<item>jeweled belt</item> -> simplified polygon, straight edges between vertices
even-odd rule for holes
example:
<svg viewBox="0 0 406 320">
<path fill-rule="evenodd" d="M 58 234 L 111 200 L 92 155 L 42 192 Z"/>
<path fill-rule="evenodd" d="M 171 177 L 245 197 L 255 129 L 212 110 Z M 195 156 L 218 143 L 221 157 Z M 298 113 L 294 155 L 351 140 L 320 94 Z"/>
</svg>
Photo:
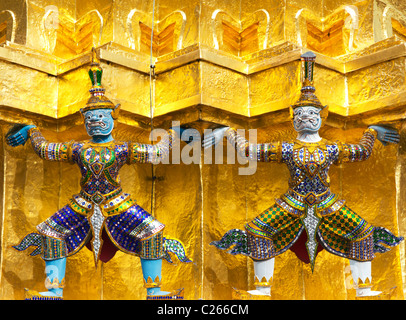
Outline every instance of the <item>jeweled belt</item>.
<svg viewBox="0 0 406 320">
<path fill-rule="evenodd" d="M 96 204 L 100 204 L 114 198 L 122 193 L 122 189 L 120 188 L 108 194 L 105 194 L 105 195 L 99 192 L 95 192 L 97 193 L 91 195 L 86 192 L 83 190 L 80 191 L 80 196 L 86 200 L 92 202 Z"/>
<path fill-rule="evenodd" d="M 86 216 L 92 213 L 92 209 L 96 206 L 100 207 L 102 211 L 103 215 L 108 216 L 119 214 L 127 209 L 132 206 L 136 201 L 132 200 L 130 194 L 122 192 L 121 187 L 120 189 L 110 194 L 104 195 L 97 193 L 93 195 L 88 194 L 83 190 L 78 194 L 73 196 L 69 203 L 71 208 L 76 212 Z"/>
<path fill-rule="evenodd" d="M 328 190 L 320 194 L 317 194 L 313 192 L 310 192 L 305 195 L 301 195 L 290 189 L 289 189 L 287 193 L 288 195 L 294 199 L 303 203 L 304 202 L 311 206 L 315 204 L 319 204 L 324 201 L 329 199 L 329 197 L 333 197 L 336 196 L 329 191 L 331 190 Z"/>
<path fill-rule="evenodd" d="M 90 195 L 83 190 L 78 194 L 74 196 L 70 201 L 70 206 L 75 212 L 86 215 L 94 236 L 91 241 L 93 251 L 96 265 L 99 258 L 101 246 L 102 246 L 101 233 L 102 227 L 103 229 L 105 219 L 110 216 L 119 214 L 130 208 L 134 203 L 129 194 L 123 193 L 121 187 L 113 192 L 106 195 L 101 194 L 100 192 Z"/>
</svg>

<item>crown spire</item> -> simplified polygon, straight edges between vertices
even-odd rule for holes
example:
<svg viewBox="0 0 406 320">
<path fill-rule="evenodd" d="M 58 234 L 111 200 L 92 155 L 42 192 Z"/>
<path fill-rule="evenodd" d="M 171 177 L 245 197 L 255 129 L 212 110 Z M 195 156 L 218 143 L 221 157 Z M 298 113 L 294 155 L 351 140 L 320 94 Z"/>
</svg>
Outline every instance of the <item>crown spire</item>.
<svg viewBox="0 0 406 320">
<path fill-rule="evenodd" d="M 302 106 L 312 106 L 323 109 L 324 107 L 314 93 L 316 90 L 314 86 L 314 71 L 316 56 L 314 53 L 309 51 L 301 55 L 302 68 L 301 69 L 301 80 L 302 84 L 301 93 L 299 100 L 292 106 L 294 108 Z"/>
<path fill-rule="evenodd" d="M 302 67 L 302 87 L 301 92 L 306 91 L 315 92 L 315 88 L 313 84 L 313 75 L 316 57 L 314 53 L 309 51 L 304 54 L 301 55 Z"/>
<path fill-rule="evenodd" d="M 97 87 L 98 88 L 102 89 L 101 83 L 103 71 L 101 67 L 100 66 L 100 62 L 97 56 L 97 53 L 95 48 L 93 46 L 92 51 L 92 62 L 91 62 L 89 71 L 88 71 L 90 79 L 92 83 L 92 89 Z"/>
<path fill-rule="evenodd" d="M 102 85 L 102 77 L 103 73 L 97 53 L 96 49 L 93 46 L 91 53 L 92 60 L 90 66 L 88 73 L 91 81 L 92 85 L 91 89 L 89 91 L 91 95 L 87 102 L 85 107 L 80 110 L 82 114 L 89 110 L 100 109 L 112 109 L 115 117 L 118 115 L 119 106 L 115 106 L 105 95 L 105 90 Z"/>
</svg>

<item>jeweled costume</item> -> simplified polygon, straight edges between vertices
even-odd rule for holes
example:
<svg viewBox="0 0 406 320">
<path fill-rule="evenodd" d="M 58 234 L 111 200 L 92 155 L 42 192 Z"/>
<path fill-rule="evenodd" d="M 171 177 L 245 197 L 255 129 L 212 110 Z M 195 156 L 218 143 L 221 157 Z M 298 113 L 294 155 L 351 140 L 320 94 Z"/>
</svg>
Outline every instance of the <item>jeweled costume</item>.
<svg viewBox="0 0 406 320">
<path fill-rule="evenodd" d="M 63 256 L 69 256 L 77 252 L 89 241 L 93 250 L 96 264 L 100 257 L 104 262 L 108 261 L 116 248 L 122 251 L 144 257 L 157 257 L 163 255 L 162 232 L 164 225 L 154 218 L 137 204 L 130 195 L 122 190 L 118 172 L 124 164 L 152 162 L 167 155 L 171 144 L 172 134 L 168 134 L 162 141 L 155 145 L 143 145 L 135 143 L 115 141 L 104 144 L 93 144 L 89 142 L 55 143 L 48 143 L 37 128 L 31 128 L 29 134 L 34 150 L 43 160 L 63 161 L 77 164 L 81 172 L 81 191 L 69 200 L 68 204 L 37 227 L 41 235 L 47 236 L 43 254 L 44 259 L 52 259 Z M 103 241 L 111 241 L 115 248 L 109 247 L 110 253 L 106 251 L 101 258 Z"/>
<path fill-rule="evenodd" d="M 81 191 L 72 197 L 64 207 L 37 226 L 38 233 L 28 234 L 15 249 L 24 250 L 30 246 L 38 246 L 31 255 L 39 254 L 46 262 L 61 261 L 77 252 L 86 245 L 94 254 L 95 265 L 99 260 L 106 262 L 112 258 L 117 250 L 138 256 L 141 260 L 146 288 L 152 290 L 161 286 L 160 265 L 155 263 L 163 258 L 172 263 L 169 253 L 173 253 L 183 262 L 191 262 L 185 255 L 183 246 L 178 240 L 163 238 L 164 225 L 139 206 L 130 194 L 123 192 L 118 171 L 126 164 L 145 163 L 156 163 L 168 156 L 173 140 L 177 135 L 172 129 L 155 145 L 112 140 L 107 142 L 95 143 L 91 140 L 79 142 L 53 143 L 48 142 L 36 127 L 32 126 L 27 132 L 36 153 L 44 160 L 65 162 L 77 164 L 81 173 Z M 102 70 L 99 65 L 94 49 L 93 60 L 89 73 L 92 83 L 91 95 L 86 107 L 80 110 L 90 128 L 106 124 L 85 117 L 95 116 L 96 110 L 101 118 L 107 109 L 107 117 L 111 114 L 112 120 L 117 118 L 119 106 L 115 106 L 104 94 L 104 90 L 101 85 Z M 54 276 L 47 276 L 46 283 L 47 289 L 63 288 L 65 280 Z M 47 298 L 37 292 L 26 291 L 27 299 L 36 299 Z M 181 290 L 167 295 L 171 298 L 183 298 Z M 146 297 L 153 299 L 161 299 L 165 296 L 150 294 Z M 64 271 L 65 265 L 59 268 Z M 59 297 L 50 297 L 51 300 Z"/>
<path fill-rule="evenodd" d="M 299 140 L 259 144 L 252 144 L 239 135 L 235 129 L 229 128 L 225 133 L 227 138 L 240 154 L 255 161 L 284 163 L 288 168 L 290 175 L 288 191 L 277 199 L 274 205 L 260 214 L 245 226 L 245 230 L 235 229 L 228 231 L 220 241 L 211 243 L 221 249 L 227 249 L 234 245 L 229 253 L 249 255 L 255 262 L 269 260 L 290 249 L 305 263 L 310 263 L 313 271 L 317 254 L 322 248 L 333 254 L 360 262 L 371 261 L 377 252 L 384 253 L 403 239 L 395 236 L 387 229 L 373 226 L 349 208 L 343 199 L 331 192 L 328 172 L 332 164 L 367 160 L 371 154 L 378 133 L 370 127 L 366 130 L 358 144 L 348 144 L 322 139 L 316 142 L 305 142 Z M 315 54 L 309 53 L 302 56 L 304 74 L 300 100 L 290 108 L 292 119 L 295 108 L 311 107 L 320 110 L 321 118 L 327 118 L 327 107 L 322 105 L 314 93 L 313 76 Z M 272 270 L 266 278 L 255 278 L 256 287 L 270 287 L 273 273 L 273 261 Z"/>
<path fill-rule="evenodd" d="M 344 257 L 364 261 L 373 259 L 375 252 L 382 252 L 386 251 L 382 245 L 393 245 L 398 242 L 386 229 L 374 227 L 346 206 L 345 201 L 330 191 L 330 182 L 328 174 L 331 165 L 343 162 L 366 160 L 371 153 L 375 139 L 375 133 L 368 128 L 358 145 L 340 144 L 325 140 L 315 143 L 306 143 L 297 141 L 263 144 L 256 146 L 248 144 L 245 139 L 237 135 L 235 129 L 229 129 L 226 136 L 232 144 L 236 144 L 238 150 L 246 155 L 250 153 L 249 148 L 256 148 L 257 160 L 267 162 L 273 161 L 286 164 L 290 173 L 289 188 L 287 192 L 276 200 L 275 204 L 246 225 L 247 246 L 244 250 L 254 259 L 258 260 L 269 259 L 290 249 L 296 252 L 299 257 L 306 262 L 310 262 L 313 269 L 316 253 L 323 248 L 332 253 Z M 303 247 L 296 242 L 302 237 L 300 244 L 305 243 L 307 252 L 302 251 Z"/>
</svg>

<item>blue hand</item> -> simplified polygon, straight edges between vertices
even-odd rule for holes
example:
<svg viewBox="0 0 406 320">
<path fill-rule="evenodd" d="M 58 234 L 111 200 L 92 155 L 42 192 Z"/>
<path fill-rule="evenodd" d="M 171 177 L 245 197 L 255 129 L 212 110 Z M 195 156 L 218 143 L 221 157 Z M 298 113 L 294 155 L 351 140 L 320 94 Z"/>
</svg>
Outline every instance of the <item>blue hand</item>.
<svg viewBox="0 0 406 320">
<path fill-rule="evenodd" d="M 377 138 L 385 147 L 388 143 L 392 143 L 396 144 L 399 143 L 400 137 L 400 136 L 396 130 L 391 128 L 386 127 L 377 125 L 373 125 L 368 128 L 374 129 L 377 133 Z"/>
<path fill-rule="evenodd" d="M 22 125 L 24 126 L 18 125 L 14 125 L 11 129 L 6 135 L 6 140 L 9 145 L 14 147 L 25 144 L 28 138 L 28 130 L 36 126 L 30 125 Z"/>
</svg>

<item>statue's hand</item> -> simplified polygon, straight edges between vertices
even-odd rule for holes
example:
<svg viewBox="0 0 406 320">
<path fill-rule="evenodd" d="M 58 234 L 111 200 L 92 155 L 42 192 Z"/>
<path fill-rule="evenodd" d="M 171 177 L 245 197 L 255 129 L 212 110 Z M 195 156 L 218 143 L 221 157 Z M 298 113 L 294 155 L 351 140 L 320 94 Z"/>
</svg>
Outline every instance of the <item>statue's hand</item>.
<svg viewBox="0 0 406 320">
<path fill-rule="evenodd" d="M 6 138 L 7 144 L 14 147 L 25 144 L 28 138 L 28 130 L 36 126 L 30 125 L 26 125 L 16 124 L 10 129 L 6 135 Z"/>
<path fill-rule="evenodd" d="M 223 139 L 225 132 L 230 128 L 228 127 L 222 127 L 217 129 L 216 129 L 208 134 L 206 135 L 204 135 L 203 142 L 202 144 L 203 148 L 208 148 L 214 145 L 217 145 Z"/>
<path fill-rule="evenodd" d="M 194 142 L 198 142 L 202 139 L 198 130 L 193 128 L 188 128 L 184 126 L 175 126 L 171 128 L 171 129 L 176 132 L 179 138 L 183 141 L 184 141 L 188 144 Z"/>
<path fill-rule="evenodd" d="M 377 138 L 385 147 L 388 143 L 392 143 L 396 144 L 399 143 L 400 137 L 399 133 L 394 129 L 378 125 L 373 125 L 368 128 L 374 129 L 377 133 Z"/>
</svg>

